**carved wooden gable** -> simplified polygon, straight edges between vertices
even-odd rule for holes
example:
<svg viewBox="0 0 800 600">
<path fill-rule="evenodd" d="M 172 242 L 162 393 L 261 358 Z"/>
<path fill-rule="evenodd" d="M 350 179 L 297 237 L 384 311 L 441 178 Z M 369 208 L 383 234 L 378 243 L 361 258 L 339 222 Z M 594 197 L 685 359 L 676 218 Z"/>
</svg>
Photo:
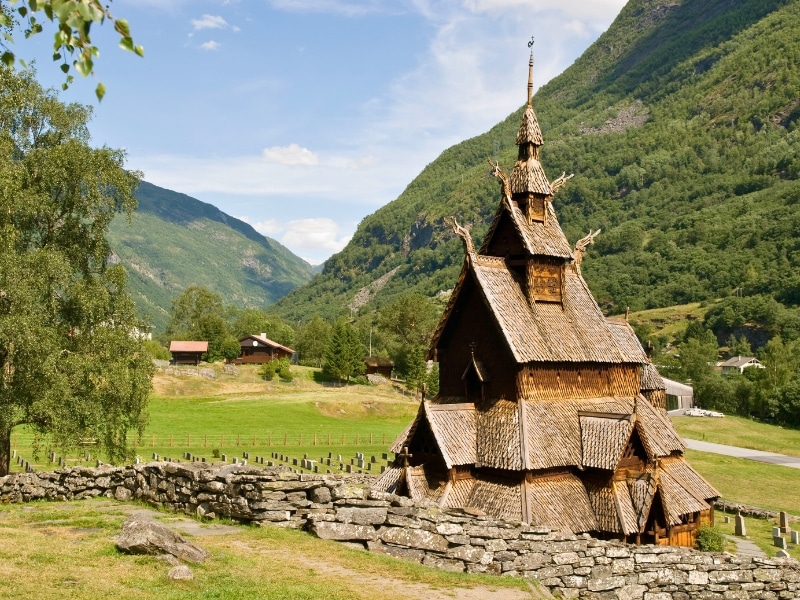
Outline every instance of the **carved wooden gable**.
<svg viewBox="0 0 800 600">
<path fill-rule="evenodd" d="M 564 277 L 564 262 L 560 260 L 554 260 L 541 257 L 535 257 L 528 262 L 527 268 L 528 292 L 534 302 L 562 302 Z"/>
</svg>

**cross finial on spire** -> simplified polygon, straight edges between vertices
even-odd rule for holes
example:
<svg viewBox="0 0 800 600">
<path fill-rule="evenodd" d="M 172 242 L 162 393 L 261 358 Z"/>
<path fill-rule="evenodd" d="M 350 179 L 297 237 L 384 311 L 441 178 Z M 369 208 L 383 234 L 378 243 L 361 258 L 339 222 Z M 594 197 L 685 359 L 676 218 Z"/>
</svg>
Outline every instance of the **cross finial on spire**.
<svg viewBox="0 0 800 600">
<path fill-rule="evenodd" d="M 530 50 L 529 66 L 528 95 L 527 106 L 532 107 L 533 84 L 533 53 L 532 49 L 534 42 L 534 38 L 533 35 L 527 45 Z"/>
</svg>

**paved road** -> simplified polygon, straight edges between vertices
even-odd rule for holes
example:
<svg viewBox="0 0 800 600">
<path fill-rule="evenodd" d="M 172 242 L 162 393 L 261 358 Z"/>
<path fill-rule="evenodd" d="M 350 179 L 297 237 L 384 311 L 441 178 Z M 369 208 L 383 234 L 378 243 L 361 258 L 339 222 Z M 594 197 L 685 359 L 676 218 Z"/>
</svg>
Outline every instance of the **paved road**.
<svg viewBox="0 0 800 600">
<path fill-rule="evenodd" d="M 725 445 L 690 439 L 683 439 L 689 449 L 700 451 L 725 455 L 750 460 L 766 463 L 800 469 L 800 458 L 779 454 Z"/>
</svg>

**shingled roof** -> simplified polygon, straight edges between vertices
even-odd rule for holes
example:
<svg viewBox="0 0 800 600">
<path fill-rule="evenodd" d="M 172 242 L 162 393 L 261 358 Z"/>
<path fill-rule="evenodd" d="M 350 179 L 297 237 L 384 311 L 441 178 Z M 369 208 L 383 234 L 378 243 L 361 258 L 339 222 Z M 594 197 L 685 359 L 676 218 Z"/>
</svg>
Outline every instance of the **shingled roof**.
<svg viewBox="0 0 800 600">
<path fill-rule="evenodd" d="M 634 541 L 646 538 L 659 543 L 663 532 L 678 524 L 669 543 L 693 543 L 685 533 L 712 515 L 709 501 L 719 494 L 683 460 L 684 443 L 667 417 L 663 403 L 664 383 L 627 320 L 605 318 L 575 263 L 598 231 L 579 241 L 574 252 L 559 225 L 552 196 L 570 178 L 563 176 L 550 184 L 538 158 L 543 136 L 531 104 L 532 73 L 528 101 L 517 137 L 518 159 L 509 178 L 493 160 L 493 173 L 503 181 L 500 203 L 480 251 L 476 252 L 469 232 L 454 221 L 453 230 L 464 240 L 466 258 L 427 355 L 440 363 L 440 395 L 422 401 L 416 417 L 390 448 L 399 455 L 378 481 L 381 489 L 408 493 L 412 498 L 433 500 L 443 507 L 477 507 L 493 517 L 511 519 L 576 532 L 600 532 Z"/>
</svg>

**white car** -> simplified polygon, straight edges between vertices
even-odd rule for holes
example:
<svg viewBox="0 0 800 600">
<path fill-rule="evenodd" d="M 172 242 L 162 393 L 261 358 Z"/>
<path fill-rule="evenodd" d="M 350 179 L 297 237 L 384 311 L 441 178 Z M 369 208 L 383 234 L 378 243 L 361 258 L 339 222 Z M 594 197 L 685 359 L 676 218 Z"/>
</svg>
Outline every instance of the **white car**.
<svg viewBox="0 0 800 600">
<path fill-rule="evenodd" d="M 685 410 L 684 415 L 688 416 L 697 417 L 722 417 L 726 416 L 722 413 L 698 408 L 691 408 Z"/>
</svg>

